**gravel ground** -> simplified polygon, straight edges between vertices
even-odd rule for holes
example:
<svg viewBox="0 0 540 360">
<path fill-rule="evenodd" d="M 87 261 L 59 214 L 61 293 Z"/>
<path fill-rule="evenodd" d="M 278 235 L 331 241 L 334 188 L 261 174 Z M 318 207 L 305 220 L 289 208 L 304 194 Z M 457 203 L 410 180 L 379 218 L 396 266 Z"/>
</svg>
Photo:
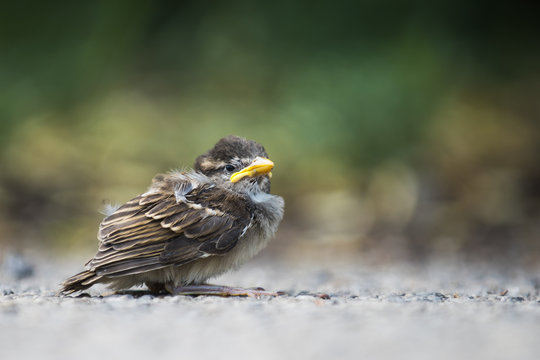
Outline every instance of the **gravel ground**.
<svg viewBox="0 0 540 360">
<path fill-rule="evenodd" d="M 115 357 L 136 359 L 164 357 L 173 358 L 228 358 L 249 357 L 259 359 L 397 359 L 540 359 L 540 272 L 513 271 L 503 274 L 491 268 L 435 264 L 421 267 L 403 264 L 371 267 L 352 261 L 336 264 L 326 262 L 291 264 L 259 259 L 248 264 L 240 270 L 217 279 L 214 283 L 248 287 L 261 286 L 273 290 L 284 290 L 288 295 L 272 298 L 231 298 L 135 295 L 108 295 L 105 288 L 90 289 L 88 297 L 57 297 L 58 282 L 80 268 L 74 263 L 43 263 L 35 266 L 34 275 L 22 280 L 15 280 L 16 273 L 6 268 L 0 275 L 0 359 L 90 359 Z M 330 300 L 311 295 L 318 292 L 329 294 Z"/>
</svg>

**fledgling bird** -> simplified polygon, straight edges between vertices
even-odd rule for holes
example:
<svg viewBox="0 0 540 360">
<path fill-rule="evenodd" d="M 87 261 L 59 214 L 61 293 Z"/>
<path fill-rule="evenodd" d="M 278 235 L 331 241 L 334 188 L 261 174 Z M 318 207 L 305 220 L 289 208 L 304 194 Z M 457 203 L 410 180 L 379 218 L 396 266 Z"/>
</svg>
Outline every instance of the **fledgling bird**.
<svg viewBox="0 0 540 360">
<path fill-rule="evenodd" d="M 98 234 L 99 244 L 98 252 L 86 265 L 86 270 L 71 277 L 63 283 L 60 293 L 67 294 L 86 289 L 97 283 L 105 283 L 115 290 L 126 289 L 136 285 L 146 284 L 152 292 L 168 292 L 172 294 L 240 296 L 276 295 L 260 289 L 245 289 L 205 284 L 207 280 L 237 267 L 262 250 L 274 235 L 283 216 L 284 200 L 279 196 L 270 194 L 270 180 L 273 164 L 262 145 L 234 135 L 220 139 L 213 148 L 196 159 L 193 170 L 159 175 L 154 178 L 148 191 L 129 201 L 104 219 L 100 225 Z"/>
</svg>

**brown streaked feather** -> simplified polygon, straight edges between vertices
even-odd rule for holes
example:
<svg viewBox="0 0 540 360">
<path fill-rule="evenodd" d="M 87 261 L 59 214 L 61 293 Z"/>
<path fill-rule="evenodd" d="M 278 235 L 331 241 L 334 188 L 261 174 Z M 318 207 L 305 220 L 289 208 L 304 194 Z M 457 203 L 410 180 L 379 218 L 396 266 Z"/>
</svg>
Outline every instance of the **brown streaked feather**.
<svg viewBox="0 0 540 360">
<path fill-rule="evenodd" d="M 238 228 L 233 228 L 221 235 L 218 239 L 214 239 L 203 242 L 199 247 L 199 250 L 206 254 L 211 255 L 221 255 L 226 253 L 232 249 L 236 244 L 241 233 Z"/>
<path fill-rule="evenodd" d="M 134 228 L 130 229 L 123 233 L 117 234 L 115 237 L 109 238 L 102 242 L 100 246 L 104 248 L 110 244 L 118 245 L 127 242 L 131 242 L 139 240 L 143 240 L 149 237 L 158 235 L 162 233 L 162 228 L 159 223 L 148 223 L 146 228 Z"/>
<path fill-rule="evenodd" d="M 220 236 L 217 240 L 215 244 L 215 248 L 218 253 L 222 253 L 228 251 L 234 247 L 238 239 L 241 235 L 243 226 L 241 226 L 245 224 L 239 224 L 239 226 L 234 228 L 234 230 L 226 232 Z"/>
<path fill-rule="evenodd" d="M 142 272 L 140 268 L 145 267 L 152 266 L 156 269 L 164 267 L 160 264 L 159 257 L 153 256 L 141 256 L 134 258 L 129 258 L 117 261 L 111 262 L 99 267 L 95 271 L 97 275 L 102 276 L 107 276 L 112 277 L 131 274 L 136 274 Z"/>
<path fill-rule="evenodd" d="M 131 230 L 134 228 L 139 228 L 148 224 L 153 220 L 144 216 L 139 216 L 141 215 L 127 218 L 122 218 L 113 223 L 104 227 L 100 226 L 99 233 L 99 238 L 105 241 L 116 236 L 121 236 L 126 233 L 127 230 Z"/>
<path fill-rule="evenodd" d="M 122 271 L 122 270 L 117 271 L 113 274 L 109 274 L 105 276 L 107 277 L 114 278 L 117 278 L 128 275 L 134 275 L 144 273 L 149 271 L 162 269 L 164 266 L 158 263 L 153 263 L 147 265 L 139 264 L 137 268 L 135 269 L 130 269 Z"/>
<path fill-rule="evenodd" d="M 97 255 L 86 265 L 100 277 L 115 277 L 140 273 L 173 265 L 181 265 L 203 257 L 223 254 L 233 248 L 241 234 L 237 228 L 242 229 L 248 224 L 238 218 L 247 219 L 245 202 L 238 199 L 232 202 L 235 206 L 230 209 L 223 209 L 224 200 L 236 199 L 224 189 L 217 189 L 210 185 L 201 184 L 197 186 L 187 182 L 182 183 L 174 182 L 165 176 L 160 184 L 160 192 L 144 194 L 131 200 L 102 222 L 98 236 L 100 243 Z"/>
<path fill-rule="evenodd" d="M 212 234 L 216 235 L 220 235 L 224 232 L 232 227 L 233 223 L 232 219 L 230 217 L 216 216 L 212 216 L 200 221 L 196 224 L 185 229 L 184 235 L 189 238 L 197 238 L 201 239 L 208 235 Z"/>
<path fill-rule="evenodd" d="M 94 272 L 86 270 L 71 277 L 64 281 L 62 285 L 61 293 L 70 294 L 75 292 L 84 290 L 92 286 L 94 282 L 95 282 L 102 278 Z"/>
<path fill-rule="evenodd" d="M 200 243 L 196 240 L 187 238 L 183 236 L 179 236 L 179 237 L 172 239 L 161 253 L 159 257 L 160 262 L 166 264 L 181 264 L 189 262 L 194 258 L 200 258 L 205 254 L 199 250 Z"/>
<path fill-rule="evenodd" d="M 200 221 L 204 218 L 205 214 L 204 215 L 204 210 L 191 210 L 187 212 L 187 214 L 181 221 L 177 221 L 170 226 L 170 229 L 176 233 L 180 233 L 191 225 L 196 223 Z M 165 227 L 164 225 L 164 221 L 160 224 Z"/>
<path fill-rule="evenodd" d="M 160 243 L 156 244 L 148 245 L 124 251 L 112 251 L 99 258 L 95 257 L 92 262 L 92 266 L 97 267 L 105 264 L 110 263 L 117 261 L 123 260 L 152 255 L 159 255 L 159 252 L 163 250 L 164 245 Z"/>
<path fill-rule="evenodd" d="M 181 223 L 189 214 L 192 210 L 187 210 L 186 208 L 186 211 L 179 211 L 178 213 L 171 215 L 164 219 L 160 222 L 160 226 L 166 228 L 171 228 L 174 224 L 179 223 Z"/>
<path fill-rule="evenodd" d="M 139 199 L 138 202 L 139 205 L 146 205 L 152 203 L 156 203 L 160 201 L 165 199 L 171 195 L 166 193 L 160 192 L 152 192 L 154 193 L 144 194 L 134 199 Z"/>
<path fill-rule="evenodd" d="M 182 210 L 185 205 L 177 203 L 175 197 L 162 201 L 158 203 L 145 213 L 147 217 L 155 219 L 161 219 L 170 215 L 178 212 Z"/>
<path fill-rule="evenodd" d="M 167 233 L 159 232 L 146 237 L 133 240 L 129 241 L 125 241 L 121 243 L 115 244 L 111 246 L 115 251 L 123 251 L 143 246 L 147 246 L 149 244 L 162 243 L 167 241 L 173 236 Z"/>
<path fill-rule="evenodd" d="M 137 197 L 129 201 L 114 211 L 114 213 L 108 216 L 102 221 L 101 225 L 106 226 L 113 222 L 117 221 L 124 216 L 126 218 L 135 215 L 141 211 L 140 203 L 141 196 L 137 196 Z"/>
</svg>

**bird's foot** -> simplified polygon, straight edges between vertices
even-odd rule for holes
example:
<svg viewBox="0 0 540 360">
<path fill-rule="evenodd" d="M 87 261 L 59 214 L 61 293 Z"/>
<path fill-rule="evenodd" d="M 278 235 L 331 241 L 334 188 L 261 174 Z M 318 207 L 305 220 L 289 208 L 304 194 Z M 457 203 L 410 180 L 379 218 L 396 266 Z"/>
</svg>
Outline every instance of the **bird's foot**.
<svg viewBox="0 0 540 360">
<path fill-rule="evenodd" d="M 262 288 L 244 288 L 215 285 L 210 285 L 206 284 L 200 285 L 174 286 L 169 284 L 164 286 L 168 292 L 174 295 L 185 295 L 198 296 L 202 295 L 207 296 L 220 296 L 225 297 L 234 296 L 259 298 L 265 296 L 269 296 L 273 297 L 278 296 L 278 293 L 266 291 Z"/>
</svg>

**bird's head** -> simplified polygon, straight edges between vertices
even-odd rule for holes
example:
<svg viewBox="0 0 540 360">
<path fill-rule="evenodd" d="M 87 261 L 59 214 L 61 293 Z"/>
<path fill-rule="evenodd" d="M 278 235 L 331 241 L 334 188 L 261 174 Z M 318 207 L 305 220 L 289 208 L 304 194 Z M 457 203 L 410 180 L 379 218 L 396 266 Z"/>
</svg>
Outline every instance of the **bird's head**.
<svg viewBox="0 0 540 360">
<path fill-rule="evenodd" d="M 215 146 L 207 152 L 196 159 L 194 167 L 197 171 L 201 172 L 215 181 L 238 191 L 244 192 L 260 190 L 270 193 L 270 185 L 271 171 L 274 165 L 272 161 L 267 158 L 268 156 L 263 146 L 254 141 L 235 136 L 228 136 L 219 140 Z"/>
</svg>

